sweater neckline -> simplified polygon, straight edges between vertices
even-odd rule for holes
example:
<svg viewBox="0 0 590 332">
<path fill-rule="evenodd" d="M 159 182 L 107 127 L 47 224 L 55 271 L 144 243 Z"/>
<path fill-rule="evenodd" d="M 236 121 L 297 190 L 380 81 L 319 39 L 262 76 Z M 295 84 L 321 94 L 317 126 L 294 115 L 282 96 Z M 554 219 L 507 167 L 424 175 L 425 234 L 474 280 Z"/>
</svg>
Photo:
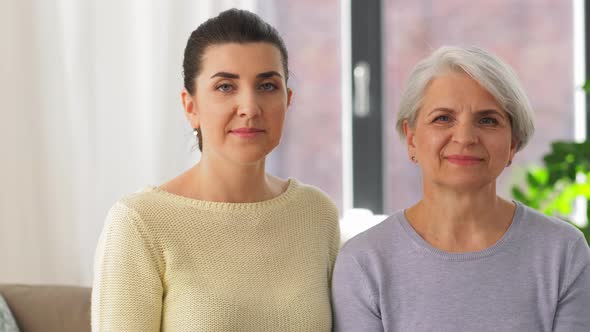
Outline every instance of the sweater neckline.
<svg viewBox="0 0 590 332">
<path fill-rule="evenodd" d="M 406 233 L 417 246 L 419 248 L 432 255 L 445 260 L 456 261 L 461 261 L 476 260 L 496 254 L 508 245 L 514 237 L 521 222 L 524 207 L 518 201 L 513 201 L 516 206 L 515 212 L 510 225 L 506 231 L 498 241 L 488 248 L 479 251 L 469 252 L 462 252 L 458 253 L 454 252 L 448 252 L 437 248 L 433 246 L 421 237 L 411 225 L 405 214 L 405 209 L 397 212 L 396 217 L 401 224 Z"/>
<path fill-rule="evenodd" d="M 210 210 L 238 210 L 261 209 L 267 208 L 281 204 L 289 200 L 296 192 L 300 188 L 300 184 L 295 178 L 288 178 L 288 184 L 286 190 L 280 194 L 270 199 L 256 202 L 240 203 L 228 202 L 210 201 L 195 199 L 171 193 L 159 187 L 151 185 L 146 187 L 143 191 L 145 192 L 149 192 L 176 203 L 192 206 L 203 209 Z"/>
</svg>

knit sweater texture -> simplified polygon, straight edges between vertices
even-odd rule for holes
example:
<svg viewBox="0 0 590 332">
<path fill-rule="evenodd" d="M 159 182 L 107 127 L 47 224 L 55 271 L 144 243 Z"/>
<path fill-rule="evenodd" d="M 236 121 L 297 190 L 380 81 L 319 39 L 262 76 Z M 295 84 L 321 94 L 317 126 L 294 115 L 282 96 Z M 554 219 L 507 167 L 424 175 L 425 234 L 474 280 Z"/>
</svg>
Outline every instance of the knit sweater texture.
<svg viewBox="0 0 590 332">
<path fill-rule="evenodd" d="M 342 248 L 335 267 L 332 294 L 335 332 L 381 332 L 404 331 L 421 332 L 425 331 L 448 332 L 590 332 L 590 249 L 582 233 L 571 225 L 559 219 L 547 216 L 516 201 L 516 210 L 511 225 L 501 239 L 486 249 L 475 252 L 456 253 L 440 250 L 424 240 L 412 226 L 403 211 L 399 211 L 383 222 L 350 240 Z"/>
<path fill-rule="evenodd" d="M 311 331 L 318 332 L 331 330 L 331 317 L 329 285 L 339 242 L 338 214 L 335 206 L 326 195 L 313 187 L 289 178 L 289 185 L 285 192 L 270 200 L 252 203 L 233 203 L 202 201 L 171 194 L 153 186 L 119 200 L 110 210 L 97 247 L 94 265 L 94 282 L 92 296 L 92 331 Z"/>
</svg>

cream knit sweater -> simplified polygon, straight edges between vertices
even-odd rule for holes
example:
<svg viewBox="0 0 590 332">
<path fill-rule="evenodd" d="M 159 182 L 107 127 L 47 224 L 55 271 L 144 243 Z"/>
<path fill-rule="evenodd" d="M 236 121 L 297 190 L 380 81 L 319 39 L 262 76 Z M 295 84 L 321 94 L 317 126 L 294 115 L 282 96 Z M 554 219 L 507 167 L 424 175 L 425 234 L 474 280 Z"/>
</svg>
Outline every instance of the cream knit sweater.
<svg viewBox="0 0 590 332">
<path fill-rule="evenodd" d="M 287 190 L 276 198 L 258 203 L 226 203 L 201 201 L 174 195 L 154 187 L 150 187 L 117 202 L 110 211 L 98 244 L 94 265 L 95 275 L 92 297 L 92 331 L 309 331 L 318 332 L 331 330 L 331 312 L 329 296 L 329 284 L 339 242 L 338 216 L 336 208 L 327 196 L 315 188 L 290 179 Z"/>
</svg>

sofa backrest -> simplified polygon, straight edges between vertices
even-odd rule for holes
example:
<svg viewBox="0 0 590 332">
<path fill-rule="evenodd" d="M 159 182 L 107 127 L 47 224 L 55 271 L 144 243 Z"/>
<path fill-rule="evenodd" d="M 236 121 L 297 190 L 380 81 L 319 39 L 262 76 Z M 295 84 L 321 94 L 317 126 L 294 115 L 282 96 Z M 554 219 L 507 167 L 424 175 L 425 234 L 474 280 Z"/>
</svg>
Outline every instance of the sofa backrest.
<svg viewBox="0 0 590 332">
<path fill-rule="evenodd" d="M 78 332 L 90 331 L 90 310 L 91 292 L 90 288 L 67 286 L 50 286 L 12 285 L 0 285 L 0 292 L 6 301 L 15 318 L 21 332 L 39 332 L 43 331 L 50 332 L 56 331 L 65 332 L 73 331 Z"/>
</svg>

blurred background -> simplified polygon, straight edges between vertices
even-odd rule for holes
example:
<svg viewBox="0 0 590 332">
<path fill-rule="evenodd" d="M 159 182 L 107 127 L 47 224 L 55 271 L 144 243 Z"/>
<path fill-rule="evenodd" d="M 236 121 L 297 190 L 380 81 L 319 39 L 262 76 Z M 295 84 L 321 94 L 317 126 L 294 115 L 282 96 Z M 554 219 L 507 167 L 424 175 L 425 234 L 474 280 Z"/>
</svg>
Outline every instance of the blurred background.
<svg viewBox="0 0 590 332">
<path fill-rule="evenodd" d="M 281 145 L 268 159 L 269 170 L 280 177 L 294 177 L 321 188 L 335 200 L 347 225 L 367 225 L 417 201 L 421 193 L 419 169 L 408 161 L 406 149 L 394 130 L 399 98 L 404 82 L 415 63 L 442 45 L 480 46 L 498 55 L 516 70 L 536 112 L 536 135 L 500 178 L 498 189 L 503 196 L 523 200 L 541 210 L 554 203 L 544 202 L 569 184 L 578 187 L 558 209 L 550 210 L 583 227 L 587 222 L 587 175 L 590 169 L 579 166 L 590 154 L 584 142 L 588 134 L 586 96 L 582 88 L 586 75 L 585 10 L 582 0 L 449 0 L 445 1 L 423 0 L 226 1 L 152 0 L 1 0 L 0 5 L 0 181 L 0 283 L 91 285 L 94 250 L 108 209 L 118 198 L 149 185 L 158 185 L 193 165 L 200 158 L 191 130 L 183 115 L 180 99 L 183 51 L 188 37 L 199 24 L 223 10 L 236 7 L 256 12 L 280 31 L 290 52 L 291 86 L 295 93 Z M 540 171 L 555 141 L 570 142 L 580 153 L 563 150 L 575 172 L 561 182 Z"/>
</svg>

